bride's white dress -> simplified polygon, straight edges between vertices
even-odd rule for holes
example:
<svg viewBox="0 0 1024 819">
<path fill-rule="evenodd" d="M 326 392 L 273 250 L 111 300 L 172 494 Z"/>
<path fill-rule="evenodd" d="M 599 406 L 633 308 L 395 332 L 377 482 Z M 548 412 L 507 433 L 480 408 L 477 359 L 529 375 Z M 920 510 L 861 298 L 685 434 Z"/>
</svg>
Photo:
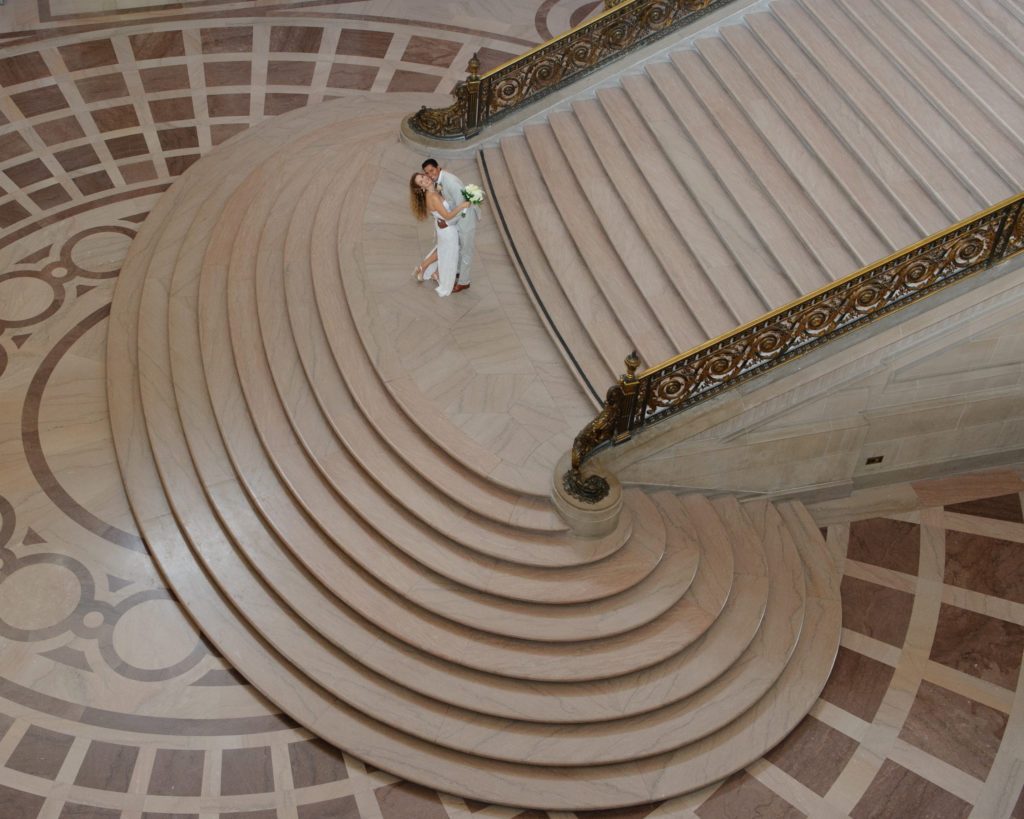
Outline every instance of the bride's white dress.
<svg viewBox="0 0 1024 819">
<path fill-rule="evenodd" d="M 446 228 L 441 228 L 438 223 L 445 223 L 444 218 L 435 211 L 431 211 L 431 215 L 434 219 L 435 223 L 438 260 L 427 267 L 424 273 L 424 278 L 430 278 L 436 269 L 438 276 L 438 285 L 435 293 L 443 297 L 448 295 L 452 292 L 457 274 L 459 249 L 457 226 L 448 222 Z M 451 211 L 448 203 L 444 202 L 445 209 Z"/>
</svg>

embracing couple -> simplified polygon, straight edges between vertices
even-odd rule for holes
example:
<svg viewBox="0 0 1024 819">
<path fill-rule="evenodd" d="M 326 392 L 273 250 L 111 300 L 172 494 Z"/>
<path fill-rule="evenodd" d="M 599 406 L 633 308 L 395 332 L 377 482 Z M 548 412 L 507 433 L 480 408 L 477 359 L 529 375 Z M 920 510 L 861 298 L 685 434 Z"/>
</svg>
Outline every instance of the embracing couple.
<svg viewBox="0 0 1024 819">
<path fill-rule="evenodd" d="M 470 285 L 470 274 L 476 225 L 480 217 L 479 209 L 472 206 L 481 203 L 483 196 L 482 191 L 475 185 L 464 186 L 454 174 L 440 168 L 436 160 L 431 158 L 422 162 L 422 172 L 414 173 L 410 181 L 410 195 L 412 211 L 418 220 L 433 218 L 436 226 L 436 246 L 414 271 L 414 276 L 418 282 L 427 279 L 437 281 L 437 294 L 442 297 L 468 289 Z M 459 203 L 453 207 L 448 203 Z"/>
</svg>

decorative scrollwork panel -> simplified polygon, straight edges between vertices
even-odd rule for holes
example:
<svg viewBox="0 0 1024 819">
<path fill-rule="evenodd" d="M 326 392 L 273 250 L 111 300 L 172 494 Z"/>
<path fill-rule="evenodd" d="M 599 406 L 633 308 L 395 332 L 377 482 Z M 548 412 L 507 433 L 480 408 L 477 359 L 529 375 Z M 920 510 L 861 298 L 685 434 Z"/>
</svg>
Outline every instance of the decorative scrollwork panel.
<svg viewBox="0 0 1024 819">
<path fill-rule="evenodd" d="M 456 139 L 470 137 L 483 126 L 662 36 L 729 0 L 634 0 L 606 3 L 605 12 L 589 23 L 552 40 L 515 61 L 481 77 L 473 74 L 455 89 L 456 101 L 447 109 L 423 109 L 408 118 L 409 127 L 424 135 L 441 139 Z M 467 89 L 475 86 L 480 93 L 468 93 Z"/>
<path fill-rule="evenodd" d="M 630 416 L 619 424 L 630 431 L 672 415 L 917 300 L 934 291 L 1024 250 L 1024 194 L 875 266 L 846 278 L 828 289 L 770 315 L 729 337 L 641 374 Z"/>
</svg>

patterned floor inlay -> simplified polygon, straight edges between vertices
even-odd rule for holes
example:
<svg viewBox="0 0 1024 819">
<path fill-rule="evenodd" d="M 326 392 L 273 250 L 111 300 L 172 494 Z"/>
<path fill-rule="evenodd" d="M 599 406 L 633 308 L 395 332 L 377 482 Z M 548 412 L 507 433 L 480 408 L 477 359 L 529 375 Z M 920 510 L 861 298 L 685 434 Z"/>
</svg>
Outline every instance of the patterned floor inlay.
<svg viewBox="0 0 1024 819">
<path fill-rule="evenodd" d="M 265 118 L 351 94 L 409 94 L 410 108 L 442 102 L 476 51 L 487 69 L 598 11 L 600 3 L 574 0 L 503 4 L 481 1 L 427 6 L 406 0 L 335 2 L 206 0 L 123 3 L 117 14 L 102 0 L 37 0 L 0 5 L 0 464 L 0 817 L 7 819 L 230 817 L 237 819 L 544 819 L 546 812 L 476 803 L 399 780 L 317 740 L 267 703 L 199 635 L 153 566 L 127 506 L 110 436 L 104 370 L 109 307 L 130 240 L 163 191 L 205 153 Z M 843 584 L 843 637 L 832 675 L 811 715 L 766 757 L 713 788 L 665 803 L 575 816 L 626 819 L 645 817 L 962 817 L 1024 817 L 1024 513 L 1024 470 L 1003 469 L 898 488 L 891 508 L 846 501 L 849 512 L 823 514 L 829 539 L 849 548 Z"/>
</svg>

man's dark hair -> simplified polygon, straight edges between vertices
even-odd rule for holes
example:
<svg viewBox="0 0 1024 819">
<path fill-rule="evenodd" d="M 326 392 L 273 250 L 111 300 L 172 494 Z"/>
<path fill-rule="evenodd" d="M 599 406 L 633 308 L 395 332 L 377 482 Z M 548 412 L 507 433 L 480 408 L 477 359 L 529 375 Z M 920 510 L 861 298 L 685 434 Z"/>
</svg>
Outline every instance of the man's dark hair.
<svg viewBox="0 0 1024 819">
<path fill-rule="evenodd" d="M 439 164 L 436 159 L 428 158 L 422 163 L 421 167 L 424 171 L 429 165 L 434 167 L 439 168 Z"/>
</svg>

